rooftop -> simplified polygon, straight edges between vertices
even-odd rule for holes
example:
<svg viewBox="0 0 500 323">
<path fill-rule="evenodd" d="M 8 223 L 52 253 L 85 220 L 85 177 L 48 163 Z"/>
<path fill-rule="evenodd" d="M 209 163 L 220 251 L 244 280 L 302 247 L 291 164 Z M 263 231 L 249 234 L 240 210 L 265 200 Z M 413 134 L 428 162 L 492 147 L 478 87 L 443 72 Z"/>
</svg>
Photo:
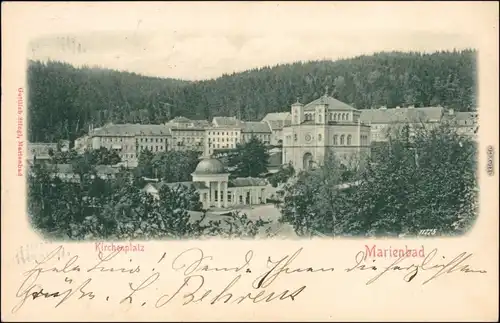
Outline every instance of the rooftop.
<svg viewBox="0 0 500 323">
<path fill-rule="evenodd" d="M 273 113 L 269 113 L 261 120 L 264 121 L 283 121 L 287 120 L 291 121 L 291 113 L 289 112 L 275 112 Z"/>
<path fill-rule="evenodd" d="M 203 158 L 198 164 L 193 174 L 200 175 L 225 174 L 226 173 L 225 168 L 221 161 L 215 158 Z"/>
<path fill-rule="evenodd" d="M 265 121 L 269 124 L 270 129 L 274 131 L 275 130 L 281 130 L 283 127 L 291 125 L 291 120 L 285 119 L 287 120 L 269 120 Z"/>
<path fill-rule="evenodd" d="M 317 105 L 326 104 L 328 105 L 328 110 L 345 111 L 358 111 L 355 108 L 330 96 L 323 96 L 305 105 L 304 110 L 313 110 L 315 109 Z"/>
<path fill-rule="evenodd" d="M 257 121 L 258 122 L 250 121 L 244 121 L 246 122 L 242 122 L 242 132 L 247 132 L 247 133 L 251 132 L 262 133 L 270 133 L 271 129 L 268 123 L 267 122 Z"/>
<path fill-rule="evenodd" d="M 220 127 L 221 126 L 241 126 L 242 121 L 239 120 L 235 117 L 214 117 L 212 123 L 216 126 Z"/>
<path fill-rule="evenodd" d="M 440 107 L 424 107 L 420 108 L 403 108 L 381 109 L 371 109 L 361 110 L 360 118 L 363 123 L 386 123 L 409 122 L 417 122 L 421 121 L 426 122 L 435 122 L 440 120 L 444 112 L 444 108 Z"/>
<path fill-rule="evenodd" d="M 169 135 L 171 127 L 167 125 L 145 124 L 128 124 L 108 124 L 100 128 L 94 130 L 93 134 L 99 136 L 123 136 L 146 135 Z"/>
</svg>

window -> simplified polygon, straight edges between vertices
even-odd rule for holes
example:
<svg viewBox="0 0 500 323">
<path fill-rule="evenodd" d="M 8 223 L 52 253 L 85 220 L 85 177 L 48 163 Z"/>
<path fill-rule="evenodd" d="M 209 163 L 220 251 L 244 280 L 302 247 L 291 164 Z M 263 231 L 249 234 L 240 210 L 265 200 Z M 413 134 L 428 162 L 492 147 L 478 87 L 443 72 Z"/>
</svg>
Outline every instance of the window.
<svg viewBox="0 0 500 323">
<path fill-rule="evenodd" d="M 345 137 L 346 136 L 342 135 L 340 137 L 340 145 L 344 145 L 345 141 Z"/>
<path fill-rule="evenodd" d="M 322 135 L 320 134 L 318 134 L 318 140 L 320 143 L 322 139 Z"/>
<path fill-rule="evenodd" d="M 319 121 L 320 124 L 322 121 L 322 116 L 321 113 L 318 117 Z"/>
<path fill-rule="evenodd" d="M 347 145 L 351 145 L 352 143 L 352 137 L 353 136 L 349 135 L 347 137 Z"/>
<path fill-rule="evenodd" d="M 334 145 L 338 145 L 338 135 L 334 135 L 333 139 L 333 143 Z"/>
<path fill-rule="evenodd" d="M 297 134 L 294 134 L 294 141 L 297 141 Z"/>
</svg>

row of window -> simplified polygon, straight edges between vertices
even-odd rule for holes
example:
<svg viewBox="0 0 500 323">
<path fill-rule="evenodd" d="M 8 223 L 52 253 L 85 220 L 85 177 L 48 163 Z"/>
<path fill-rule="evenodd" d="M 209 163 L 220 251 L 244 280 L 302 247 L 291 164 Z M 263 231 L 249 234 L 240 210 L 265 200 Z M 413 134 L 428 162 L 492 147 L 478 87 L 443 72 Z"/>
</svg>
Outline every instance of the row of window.
<svg viewBox="0 0 500 323">
<path fill-rule="evenodd" d="M 339 137 L 340 139 L 340 145 L 352 145 L 352 135 L 347 135 L 347 137 L 343 135 L 337 136 L 339 135 L 334 135 L 333 138 L 333 145 L 339 145 Z M 345 139 L 347 138 L 347 140 Z"/>
<path fill-rule="evenodd" d="M 333 138 L 333 145 L 352 145 L 352 135 L 347 135 L 341 134 L 343 135 L 334 135 Z M 368 144 L 368 136 L 366 135 L 361 135 L 361 145 L 365 145 Z M 322 135 L 318 133 L 318 142 L 322 142 Z M 294 133 L 294 141 L 298 141 L 298 135 Z M 287 135 L 287 142 L 290 142 L 291 137 Z M 308 136 L 307 134 L 306 137 Z"/>
<path fill-rule="evenodd" d="M 329 121 L 346 121 L 350 120 L 350 114 L 348 113 L 329 113 L 328 116 Z M 314 113 L 306 113 L 304 117 L 306 121 L 309 121 L 314 120 Z M 321 113 L 318 117 L 318 120 L 321 124 L 322 120 L 322 116 Z"/>
<path fill-rule="evenodd" d="M 116 138 L 118 137 L 111 138 L 107 137 L 103 137 L 102 140 L 104 142 L 123 142 L 123 138 Z"/>
<path fill-rule="evenodd" d="M 209 130 L 208 135 L 226 135 L 235 136 L 239 135 L 239 133 L 234 131 L 233 133 L 233 131 L 223 132 L 210 131 Z"/>
<path fill-rule="evenodd" d="M 202 137 L 204 136 L 204 132 L 194 132 L 188 131 L 190 132 L 178 131 L 173 130 L 171 131 L 177 135 L 177 136 L 181 136 L 198 137 Z"/>
<path fill-rule="evenodd" d="M 227 142 L 233 142 L 233 141 L 237 143 L 238 142 L 238 138 L 228 138 Z M 213 142 L 214 141 L 215 143 L 215 141 L 219 142 L 223 142 L 225 141 L 224 138 L 214 138 Z M 212 138 L 208 138 L 208 141 L 209 143 L 212 142 Z"/>
<path fill-rule="evenodd" d="M 198 140 L 196 140 L 200 138 L 188 138 L 181 137 L 180 140 L 181 142 L 185 142 L 190 143 L 198 142 Z M 173 137 L 173 140 L 175 141 L 179 138 Z"/>
<path fill-rule="evenodd" d="M 154 142 L 159 143 L 157 142 L 163 143 L 163 138 L 150 138 L 150 141 L 149 142 Z M 148 139 L 149 138 L 140 138 L 140 142 L 148 142 Z"/>
<path fill-rule="evenodd" d="M 156 145 L 156 146 L 151 145 L 151 146 L 140 145 L 140 149 L 141 151 L 145 149 L 147 150 L 154 151 L 162 151 L 164 150 L 164 146 L 160 145 L 161 146 Z"/>
</svg>

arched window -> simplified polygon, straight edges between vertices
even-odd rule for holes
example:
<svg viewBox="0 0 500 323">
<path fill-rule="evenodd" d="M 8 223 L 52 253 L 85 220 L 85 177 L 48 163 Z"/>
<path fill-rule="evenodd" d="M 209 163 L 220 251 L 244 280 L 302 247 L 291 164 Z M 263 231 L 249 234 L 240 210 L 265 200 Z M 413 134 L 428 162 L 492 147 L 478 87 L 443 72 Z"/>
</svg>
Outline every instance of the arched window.
<svg viewBox="0 0 500 323">
<path fill-rule="evenodd" d="M 344 145 L 345 143 L 345 137 L 346 136 L 342 135 L 340 137 L 340 145 Z"/>
<path fill-rule="evenodd" d="M 334 135 L 333 140 L 333 145 L 338 145 L 338 135 Z"/>
<path fill-rule="evenodd" d="M 318 140 L 320 143 L 322 139 L 322 135 L 320 134 L 318 134 Z"/>
<path fill-rule="evenodd" d="M 294 141 L 297 141 L 297 134 L 294 134 Z"/>
<path fill-rule="evenodd" d="M 337 114 L 335 114 L 337 113 L 333 114 L 333 120 L 336 121 L 337 119 Z"/>
<path fill-rule="evenodd" d="M 353 136 L 349 135 L 347 137 L 347 144 L 349 147 L 352 143 L 352 137 Z"/>
<path fill-rule="evenodd" d="M 323 122 L 322 121 L 322 116 L 320 113 L 318 116 L 319 123 Z"/>
</svg>

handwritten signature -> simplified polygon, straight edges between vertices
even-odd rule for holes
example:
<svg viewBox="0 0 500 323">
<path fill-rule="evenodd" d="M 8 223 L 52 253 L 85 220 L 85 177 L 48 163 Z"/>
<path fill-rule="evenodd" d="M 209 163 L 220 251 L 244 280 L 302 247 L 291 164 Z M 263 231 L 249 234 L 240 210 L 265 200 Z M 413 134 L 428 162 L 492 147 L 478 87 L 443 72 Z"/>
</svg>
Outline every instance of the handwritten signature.
<svg viewBox="0 0 500 323">
<path fill-rule="evenodd" d="M 362 250 L 355 257 L 356 263 L 353 267 L 346 269 L 346 272 L 361 271 L 369 270 L 374 271 L 379 271 L 379 273 L 366 282 L 366 285 L 370 285 L 376 281 L 382 276 L 390 272 L 399 271 L 403 271 L 407 272 L 403 279 L 407 282 L 411 282 L 419 273 L 438 269 L 440 269 L 429 278 L 421 283 L 424 285 L 446 274 L 450 274 L 455 272 L 468 273 L 477 273 L 484 274 L 488 271 L 473 269 L 465 262 L 471 259 L 473 255 L 472 253 L 463 252 L 445 263 L 440 264 L 432 263 L 437 253 L 437 249 L 434 249 L 418 264 L 401 265 L 403 261 L 408 258 L 404 255 L 395 260 L 392 264 L 384 268 L 380 268 L 374 265 L 369 265 L 365 264 L 366 256 Z"/>
</svg>

